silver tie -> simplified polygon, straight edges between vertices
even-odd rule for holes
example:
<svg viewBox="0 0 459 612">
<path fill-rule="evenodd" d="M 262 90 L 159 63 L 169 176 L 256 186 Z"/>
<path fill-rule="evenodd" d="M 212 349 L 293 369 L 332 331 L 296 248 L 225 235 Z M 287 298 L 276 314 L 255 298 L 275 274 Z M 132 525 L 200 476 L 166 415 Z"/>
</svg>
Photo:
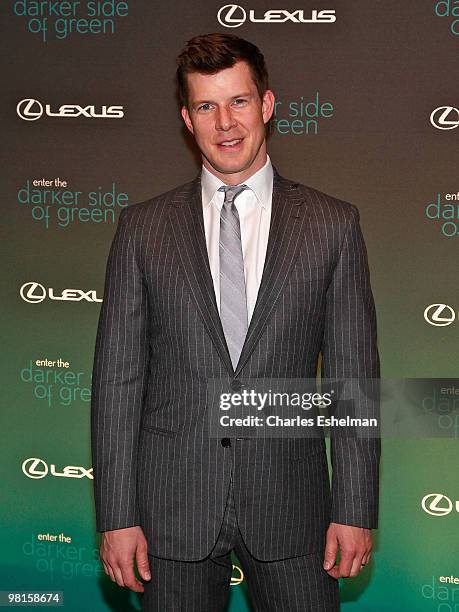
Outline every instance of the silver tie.
<svg viewBox="0 0 459 612">
<path fill-rule="evenodd" d="M 224 201 L 220 216 L 220 236 L 219 245 L 220 267 L 220 316 L 234 370 L 235 369 L 244 343 L 248 328 L 247 302 L 239 216 L 237 209 L 234 204 L 234 200 L 243 190 L 248 188 L 245 184 L 235 186 L 223 186 L 218 189 L 225 193 Z"/>
</svg>

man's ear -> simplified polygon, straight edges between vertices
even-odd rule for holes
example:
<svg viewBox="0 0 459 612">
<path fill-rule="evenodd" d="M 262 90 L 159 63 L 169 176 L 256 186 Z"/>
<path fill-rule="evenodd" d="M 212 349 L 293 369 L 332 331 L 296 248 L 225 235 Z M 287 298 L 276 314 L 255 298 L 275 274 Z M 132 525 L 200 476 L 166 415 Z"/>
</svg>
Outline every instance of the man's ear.
<svg viewBox="0 0 459 612">
<path fill-rule="evenodd" d="M 191 121 L 189 112 L 187 107 L 183 106 L 181 110 L 181 114 L 186 126 L 191 133 L 194 134 L 193 126 Z"/>
<path fill-rule="evenodd" d="M 270 90 L 266 90 L 263 96 L 262 103 L 262 110 L 263 118 L 265 125 L 271 118 L 273 113 L 275 100 L 274 93 Z"/>
</svg>

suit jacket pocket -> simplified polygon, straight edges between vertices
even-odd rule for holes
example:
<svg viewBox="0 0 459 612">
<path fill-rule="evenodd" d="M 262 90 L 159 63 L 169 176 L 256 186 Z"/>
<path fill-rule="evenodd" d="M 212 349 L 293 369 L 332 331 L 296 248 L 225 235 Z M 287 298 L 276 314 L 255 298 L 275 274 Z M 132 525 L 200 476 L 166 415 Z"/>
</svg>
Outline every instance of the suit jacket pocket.
<svg viewBox="0 0 459 612">
<path fill-rule="evenodd" d="M 174 436 L 179 432 L 172 430 L 167 429 L 160 427 L 154 426 L 146 424 L 142 424 L 142 429 L 152 433 L 155 434 L 169 436 Z"/>
</svg>

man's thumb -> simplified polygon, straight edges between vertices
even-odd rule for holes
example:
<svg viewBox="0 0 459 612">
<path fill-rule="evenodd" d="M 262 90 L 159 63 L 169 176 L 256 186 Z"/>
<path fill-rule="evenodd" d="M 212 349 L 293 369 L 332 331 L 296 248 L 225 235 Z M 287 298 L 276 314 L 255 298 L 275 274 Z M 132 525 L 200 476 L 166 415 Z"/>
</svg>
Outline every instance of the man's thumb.
<svg viewBox="0 0 459 612">
<path fill-rule="evenodd" d="M 141 576 L 145 580 L 150 580 L 151 576 L 148 559 L 147 553 L 138 551 L 136 561 L 138 570 Z"/>
<path fill-rule="evenodd" d="M 333 539 L 329 538 L 327 541 L 325 549 L 323 566 L 325 570 L 331 569 L 335 564 L 338 548 L 338 542 L 334 537 Z"/>
</svg>

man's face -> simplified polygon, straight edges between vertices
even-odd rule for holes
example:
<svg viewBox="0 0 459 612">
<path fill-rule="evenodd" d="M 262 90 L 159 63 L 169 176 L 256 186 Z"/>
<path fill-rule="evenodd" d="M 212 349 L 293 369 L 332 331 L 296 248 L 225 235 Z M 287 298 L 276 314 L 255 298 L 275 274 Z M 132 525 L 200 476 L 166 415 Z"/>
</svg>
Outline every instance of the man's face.
<svg viewBox="0 0 459 612">
<path fill-rule="evenodd" d="M 188 107 L 183 106 L 181 113 L 187 127 L 193 135 L 201 152 L 204 166 L 227 184 L 237 184 L 244 181 L 264 165 L 266 157 L 265 125 L 272 115 L 274 104 L 274 94 L 268 89 L 261 100 L 247 63 L 241 60 L 230 68 L 224 69 L 215 74 L 192 73 L 187 75 L 188 83 Z"/>
</svg>

